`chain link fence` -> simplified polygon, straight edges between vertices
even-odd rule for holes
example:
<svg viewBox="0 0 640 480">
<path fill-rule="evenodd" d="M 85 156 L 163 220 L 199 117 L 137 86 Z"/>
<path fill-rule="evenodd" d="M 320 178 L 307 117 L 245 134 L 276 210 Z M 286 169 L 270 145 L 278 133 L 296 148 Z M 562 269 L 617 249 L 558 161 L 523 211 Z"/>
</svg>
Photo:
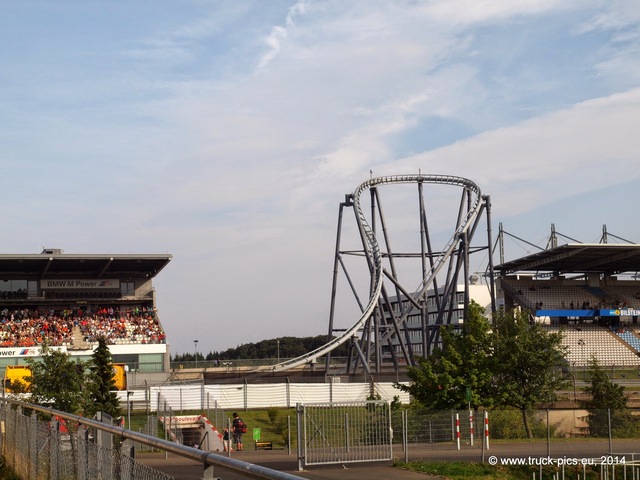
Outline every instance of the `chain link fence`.
<svg viewBox="0 0 640 480">
<path fill-rule="evenodd" d="M 484 460 L 486 455 L 498 453 L 502 457 L 533 457 L 608 458 L 612 455 L 625 456 L 625 462 L 640 460 L 640 411 L 633 409 L 612 410 L 550 409 L 523 411 L 512 409 L 495 409 L 484 411 L 428 411 L 410 408 L 405 410 L 393 410 L 391 418 L 394 434 L 393 441 L 404 454 L 406 460 L 428 459 L 435 451 L 449 459 Z"/>
<path fill-rule="evenodd" d="M 48 421 L 40 420 L 35 410 L 27 415 L 21 407 L 14 408 L 6 402 L 0 409 L 0 421 L 2 425 L 1 446 L 2 457 L 22 480 L 108 480 L 112 479 L 125 480 L 133 479 L 146 480 L 171 480 L 173 477 L 137 462 L 132 457 L 133 442 L 125 441 L 117 447 L 113 446 L 112 435 L 103 436 L 91 428 L 73 424 L 54 417 Z"/>
<path fill-rule="evenodd" d="M 202 465 L 203 478 L 213 478 L 214 467 L 220 467 L 248 478 L 279 480 L 301 480 L 301 477 L 244 461 L 210 454 L 211 448 L 200 448 L 162 439 L 113 425 L 110 417 L 102 415 L 102 419 L 91 419 L 14 399 L 4 398 L 0 402 L 0 453 L 7 464 L 23 480 L 142 480 L 152 479 L 169 480 L 173 477 L 134 460 L 136 443 L 142 443 L 159 450 L 193 460 Z M 39 416 L 51 417 L 49 421 L 40 420 Z M 150 423 L 153 417 L 149 416 Z"/>
</svg>

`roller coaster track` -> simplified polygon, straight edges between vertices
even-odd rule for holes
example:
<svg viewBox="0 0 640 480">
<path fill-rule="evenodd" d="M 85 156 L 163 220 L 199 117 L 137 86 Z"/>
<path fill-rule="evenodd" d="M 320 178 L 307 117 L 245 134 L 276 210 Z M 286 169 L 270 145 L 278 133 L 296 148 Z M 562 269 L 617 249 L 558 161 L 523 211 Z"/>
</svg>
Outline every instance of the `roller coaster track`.
<svg viewBox="0 0 640 480">
<path fill-rule="evenodd" d="M 287 360 L 275 365 L 259 367 L 258 371 L 280 372 L 317 362 L 319 358 L 323 357 L 336 348 L 352 339 L 372 315 L 378 305 L 382 290 L 385 272 L 383 266 L 383 255 L 374 231 L 369 224 L 362 208 L 360 200 L 363 192 L 388 184 L 416 184 L 425 183 L 458 186 L 469 191 L 470 205 L 449 241 L 434 260 L 427 274 L 416 291 L 415 298 L 425 293 L 439 272 L 454 252 L 460 240 L 475 222 L 482 209 L 482 196 L 479 187 L 473 182 L 462 177 L 441 175 L 408 175 L 375 177 L 359 185 L 355 190 L 352 196 L 357 222 L 365 244 L 365 252 L 371 260 L 371 285 L 368 303 L 364 309 L 359 319 L 339 336 L 334 338 L 324 345 L 299 357 Z M 395 332 L 387 332 L 381 339 L 386 342 Z"/>
</svg>

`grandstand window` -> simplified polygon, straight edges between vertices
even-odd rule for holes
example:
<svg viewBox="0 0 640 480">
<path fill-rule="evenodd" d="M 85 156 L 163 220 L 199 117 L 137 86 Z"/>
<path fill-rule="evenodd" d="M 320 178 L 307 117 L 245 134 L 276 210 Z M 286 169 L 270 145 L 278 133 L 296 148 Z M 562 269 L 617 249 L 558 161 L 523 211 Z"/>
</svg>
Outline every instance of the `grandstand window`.
<svg viewBox="0 0 640 480">
<path fill-rule="evenodd" d="M 139 356 L 138 371 L 143 372 L 156 372 L 163 371 L 164 358 L 164 354 L 140 354 Z"/>
<path fill-rule="evenodd" d="M 0 283 L 0 297 L 4 299 L 15 299 L 22 298 L 26 297 L 27 287 L 28 289 L 28 284 L 27 280 L 2 280 Z"/>
<path fill-rule="evenodd" d="M 135 293 L 135 283 L 133 282 L 121 282 L 121 294 L 124 296 L 133 296 Z"/>
</svg>

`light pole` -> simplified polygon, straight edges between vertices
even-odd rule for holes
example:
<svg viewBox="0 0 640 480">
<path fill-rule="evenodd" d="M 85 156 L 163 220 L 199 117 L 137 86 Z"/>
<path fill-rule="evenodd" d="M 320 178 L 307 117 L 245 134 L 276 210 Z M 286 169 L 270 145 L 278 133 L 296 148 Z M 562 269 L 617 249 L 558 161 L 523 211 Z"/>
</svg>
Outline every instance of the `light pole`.
<svg viewBox="0 0 640 480">
<path fill-rule="evenodd" d="M 280 363 L 280 341 L 281 340 L 277 339 L 277 363 Z"/>
<path fill-rule="evenodd" d="M 574 360 L 573 364 L 573 368 L 574 372 L 572 374 L 569 370 L 569 374 L 571 375 L 573 382 L 573 391 L 574 403 L 578 402 L 577 401 L 576 388 L 576 378 L 575 374 L 577 373 L 576 370 L 576 363 Z"/>
<path fill-rule="evenodd" d="M 581 361 L 583 369 L 583 379 L 586 379 L 586 363 L 585 359 L 584 352 L 585 343 L 583 339 L 579 339 L 577 343 L 581 346 Z"/>
<path fill-rule="evenodd" d="M 128 425 L 128 429 L 131 430 L 131 405 L 130 396 L 134 394 L 133 390 L 132 392 L 127 390 L 127 415 Z"/>
<path fill-rule="evenodd" d="M 197 349 L 198 339 L 194 340 L 195 356 L 195 367 L 197 370 L 198 364 L 198 358 Z"/>
</svg>

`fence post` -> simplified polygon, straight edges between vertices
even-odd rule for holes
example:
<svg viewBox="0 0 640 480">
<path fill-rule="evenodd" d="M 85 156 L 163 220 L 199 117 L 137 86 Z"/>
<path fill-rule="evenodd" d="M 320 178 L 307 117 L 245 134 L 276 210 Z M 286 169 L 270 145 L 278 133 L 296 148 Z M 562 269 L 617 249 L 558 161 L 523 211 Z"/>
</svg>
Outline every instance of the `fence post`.
<svg viewBox="0 0 640 480">
<path fill-rule="evenodd" d="M 151 400 L 151 393 L 150 386 L 148 385 L 146 379 L 145 382 L 145 398 L 146 412 L 147 416 L 150 415 L 151 411 L 151 404 L 150 406 Z"/>
<path fill-rule="evenodd" d="M 5 415 L 7 404 L 3 403 L 0 409 L 0 425 L 4 425 L 4 428 L 0 429 L 0 452 L 2 456 L 5 456 L 5 437 L 7 425 L 6 420 L 6 415 Z M 4 399 L 4 392 L 2 395 Z"/>
<path fill-rule="evenodd" d="M 227 453 L 227 457 L 231 458 L 231 451 L 233 447 L 235 438 L 233 434 L 231 422 L 231 420 L 228 416 L 226 419 L 226 425 L 228 432 L 228 442 Z"/>
<path fill-rule="evenodd" d="M 287 408 L 291 408 L 290 386 L 290 381 L 289 377 L 286 377 L 286 402 Z"/>
<path fill-rule="evenodd" d="M 119 456 L 120 472 L 120 480 L 131 480 L 135 479 L 134 474 L 135 446 L 133 440 L 127 439 L 123 441 L 121 448 L 121 455 Z"/>
<path fill-rule="evenodd" d="M 18 426 L 19 416 L 22 412 L 22 408 L 18 406 L 13 412 L 13 420 L 12 424 L 13 428 L 13 434 L 12 455 L 12 465 L 15 470 L 17 466 L 17 457 L 19 441 L 18 435 L 20 430 Z"/>
<path fill-rule="evenodd" d="M 218 402 L 217 398 L 215 401 L 214 399 L 214 407 L 215 425 L 217 426 L 221 424 L 221 420 L 219 420 Z"/>
<path fill-rule="evenodd" d="M 302 431 L 304 427 L 304 409 L 302 404 L 298 403 L 296 405 L 297 429 L 297 439 L 298 461 L 298 471 L 303 471 L 304 467 L 304 452 L 303 433 Z"/>
<path fill-rule="evenodd" d="M 549 410 L 547 407 L 546 412 L 546 416 L 547 436 L 547 456 L 550 457 L 551 453 L 550 432 L 550 423 L 549 414 Z"/>
<path fill-rule="evenodd" d="M 349 422 L 348 413 L 345 413 L 344 416 L 345 426 L 344 430 L 345 434 L 345 443 L 346 451 L 348 454 L 350 450 L 349 441 Z"/>
<path fill-rule="evenodd" d="M 288 455 L 291 455 L 291 417 L 289 414 L 287 417 L 287 429 L 288 441 L 287 439 L 288 447 Z"/>
<path fill-rule="evenodd" d="M 487 451 L 489 448 L 489 426 L 488 411 L 485 410 L 484 415 L 484 419 L 485 439 Z"/>
<path fill-rule="evenodd" d="M 403 410 L 403 443 L 405 454 L 405 463 L 409 463 L 408 444 L 408 412 L 407 410 Z"/>
<path fill-rule="evenodd" d="M 611 409 L 609 408 L 607 409 L 608 415 L 608 427 L 609 447 L 609 453 L 613 453 L 612 444 L 612 434 L 611 415 Z"/>
<path fill-rule="evenodd" d="M 52 417 L 50 424 L 50 445 L 49 454 L 50 474 L 49 478 L 52 480 L 58 480 L 59 476 L 58 474 L 59 448 L 59 424 L 55 418 L 56 417 Z"/>
<path fill-rule="evenodd" d="M 332 403 L 333 403 L 333 383 L 332 378 L 330 378 L 329 387 L 329 402 Z"/>
<path fill-rule="evenodd" d="M 86 428 L 80 430 L 80 426 L 78 429 L 77 436 L 78 441 L 77 444 L 77 454 L 78 460 L 77 475 L 79 480 L 86 480 L 89 478 L 88 465 L 88 452 L 89 430 Z"/>
<path fill-rule="evenodd" d="M 37 479 L 37 463 L 38 427 L 37 412 L 34 410 L 32 410 L 29 423 L 29 428 L 30 432 L 29 439 L 29 450 L 30 468 L 30 472 L 29 479 Z"/>
<path fill-rule="evenodd" d="M 454 441 L 455 441 L 455 417 L 453 412 L 452 410 L 450 419 L 451 421 L 451 440 Z"/>
<path fill-rule="evenodd" d="M 485 432 L 483 427 L 482 426 L 480 430 L 481 442 L 481 463 L 484 464 L 485 462 L 485 442 L 484 438 Z"/>
</svg>

